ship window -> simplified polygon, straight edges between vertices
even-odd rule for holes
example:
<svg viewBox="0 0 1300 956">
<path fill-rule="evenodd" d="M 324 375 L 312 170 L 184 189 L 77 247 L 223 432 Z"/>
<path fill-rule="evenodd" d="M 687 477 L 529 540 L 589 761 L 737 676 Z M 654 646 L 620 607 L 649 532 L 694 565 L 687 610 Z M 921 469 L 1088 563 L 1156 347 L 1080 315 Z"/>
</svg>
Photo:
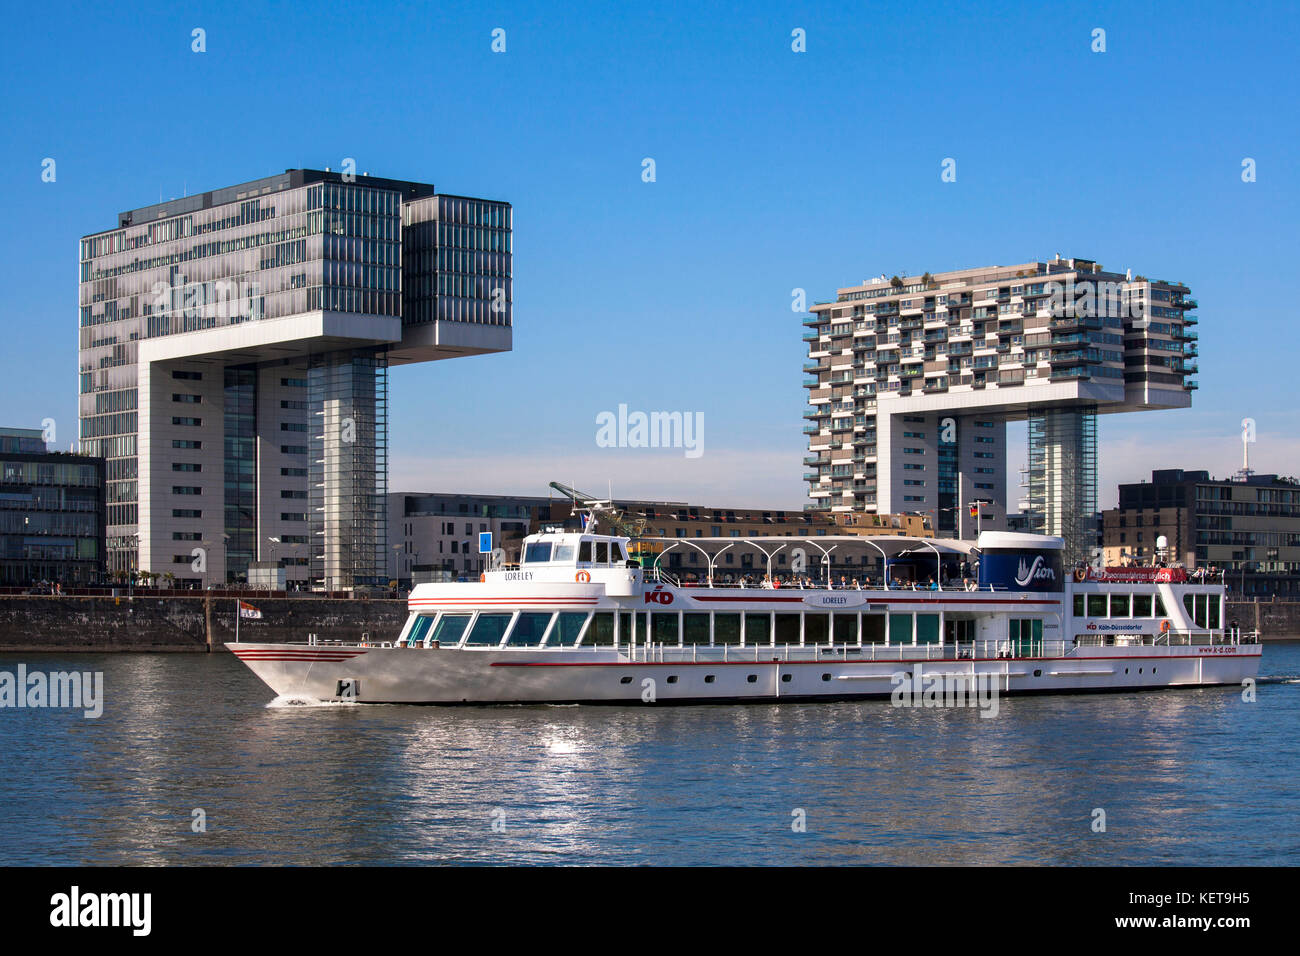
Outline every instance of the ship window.
<svg viewBox="0 0 1300 956">
<path fill-rule="evenodd" d="M 420 643 L 425 639 L 434 619 L 433 615 L 419 615 L 415 620 L 407 639 L 408 645 L 412 645 Z"/>
<path fill-rule="evenodd" d="M 1214 594 L 1208 595 L 1208 613 L 1207 626 L 1213 628 L 1217 628 L 1221 626 L 1221 604 L 1220 595 Z"/>
<path fill-rule="evenodd" d="M 1133 617 L 1151 617 L 1153 604 L 1151 594 L 1135 594 L 1133 597 Z"/>
<path fill-rule="evenodd" d="M 706 683 L 713 683 L 715 680 L 715 675 L 706 675 L 704 679 Z"/>
<path fill-rule="evenodd" d="M 465 645 L 492 646 L 500 644 L 512 617 L 512 613 L 480 613 L 466 638 Z"/>
<path fill-rule="evenodd" d="M 574 546 L 571 544 L 565 544 L 556 544 L 553 552 L 552 559 L 554 562 L 567 564 L 572 562 L 574 558 Z"/>
<path fill-rule="evenodd" d="M 868 614 L 863 616 L 862 639 L 863 644 L 884 644 L 886 635 L 886 614 Z M 964 622 L 972 625 L 974 622 Z"/>
<path fill-rule="evenodd" d="M 553 616 L 551 612 L 523 612 L 519 616 L 514 626 L 511 630 L 507 643 L 511 645 L 526 646 L 536 646 L 540 644 L 547 628 Z"/>
<path fill-rule="evenodd" d="M 623 676 L 620 680 L 620 684 L 627 684 L 631 683 L 633 679 L 632 676 Z"/>
<path fill-rule="evenodd" d="M 1130 617 L 1130 595 L 1126 594 L 1112 594 L 1110 597 L 1110 617 Z"/>
<path fill-rule="evenodd" d="M 652 641 L 656 643 L 675 646 L 679 644 L 678 633 L 678 615 L 674 612 L 663 613 L 655 612 L 651 616 Z"/>
<path fill-rule="evenodd" d="M 757 675 L 751 674 L 747 676 L 747 683 L 757 683 Z"/>
<path fill-rule="evenodd" d="M 833 628 L 834 638 L 833 643 L 840 644 L 858 644 L 858 613 L 839 613 L 833 615 Z"/>
<path fill-rule="evenodd" d="M 600 564 L 607 564 L 608 560 L 608 543 L 603 541 L 596 543 L 595 558 L 595 563 Z"/>
<path fill-rule="evenodd" d="M 576 642 L 587 617 L 586 612 L 561 612 L 547 642 L 549 646 L 573 646 Z"/>
<path fill-rule="evenodd" d="M 667 677 L 666 682 L 672 684 L 678 682 L 678 675 L 671 675 Z"/>
<path fill-rule="evenodd" d="M 740 641 L 740 613 L 714 613 L 714 645 L 738 645 Z"/>
<path fill-rule="evenodd" d="M 782 682 L 790 682 L 792 679 L 792 675 L 788 673 L 784 673 L 781 677 Z"/>
<path fill-rule="evenodd" d="M 798 645 L 800 641 L 800 615 L 796 613 L 777 613 L 776 621 L 775 643 L 780 644 Z"/>
<path fill-rule="evenodd" d="M 829 643 L 829 621 L 830 615 L 825 613 L 807 613 L 805 617 L 804 634 L 804 645 L 822 644 Z"/>
<path fill-rule="evenodd" d="M 1167 611 L 1162 596 L 1158 594 L 1154 596 L 1155 608 L 1155 617 L 1163 617 L 1167 616 Z"/>
<path fill-rule="evenodd" d="M 709 613 L 689 613 L 684 613 L 683 644 L 709 644 Z"/>
<path fill-rule="evenodd" d="M 916 614 L 916 622 L 917 644 L 933 644 L 939 642 L 939 614 Z"/>
<path fill-rule="evenodd" d="M 890 613 L 889 641 L 890 645 L 909 645 L 913 643 L 913 622 L 911 613 Z"/>
<path fill-rule="evenodd" d="M 1105 617 L 1107 614 L 1107 596 L 1104 594 L 1089 594 L 1087 597 L 1087 616 L 1092 617 Z"/>
<path fill-rule="evenodd" d="M 550 542 L 535 542 L 527 545 L 525 549 L 524 563 L 545 563 L 550 561 L 552 545 Z"/>
<path fill-rule="evenodd" d="M 432 635 L 432 640 L 436 641 L 443 646 L 454 646 L 459 644 L 462 637 L 471 618 L 470 614 L 443 614 L 439 619 Z"/>
<path fill-rule="evenodd" d="M 766 645 L 771 644 L 770 625 L 770 615 L 765 613 L 747 613 L 745 617 L 745 642 L 747 646 Z"/>
<path fill-rule="evenodd" d="M 581 563 L 591 563 L 591 541 L 581 541 L 579 547 L 578 561 Z"/>
<path fill-rule="evenodd" d="M 599 612 L 594 614 L 593 619 L 584 638 L 584 645 L 612 645 L 614 633 L 614 620 L 612 612 Z"/>
<path fill-rule="evenodd" d="M 821 677 L 823 682 L 830 682 L 832 675 L 829 673 L 823 673 Z"/>
<path fill-rule="evenodd" d="M 1080 617 L 1085 616 L 1085 595 L 1076 593 L 1073 597 L 1073 616 Z"/>
</svg>

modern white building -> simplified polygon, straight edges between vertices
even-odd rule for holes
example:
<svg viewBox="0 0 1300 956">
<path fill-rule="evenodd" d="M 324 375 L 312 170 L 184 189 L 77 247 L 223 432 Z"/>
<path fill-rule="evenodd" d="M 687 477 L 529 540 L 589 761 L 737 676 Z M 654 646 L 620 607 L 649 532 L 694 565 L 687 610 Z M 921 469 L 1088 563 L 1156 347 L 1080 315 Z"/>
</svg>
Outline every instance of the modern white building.
<svg viewBox="0 0 1300 956">
<path fill-rule="evenodd" d="M 816 303 L 805 320 L 808 456 L 804 461 L 812 506 L 843 510 L 931 513 L 938 533 L 968 538 L 976 533 L 970 505 L 978 501 L 981 530 L 1003 529 L 1006 517 L 1006 421 L 1028 421 L 1029 457 L 1022 508 L 1034 516 L 1040 531 L 1066 538 L 1067 561 L 1089 552 L 1096 539 L 1096 415 L 1102 413 L 1190 406 L 1196 368 L 1195 302 L 1184 284 L 1108 272 L 1092 260 L 1057 258 L 1053 260 L 892 278 L 882 276 L 838 291 L 836 301 Z"/>
<path fill-rule="evenodd" d="M 323 170 L 288 170 L 284 174 L 121 213 L 115 228 L 85 236 L 80 243 L 80 419 L 82 450 L 107 460 L 107 549 L 109 568 L 171 573 L 198 586 L 245 581 L 251 562 L 281 562 L 289 580 L 338 591 L 387 581 L 387 376 L 390 367 L 512 348 L 511 209 L 508 203 L 439 194 L 433 185 Z"/>
</svg>

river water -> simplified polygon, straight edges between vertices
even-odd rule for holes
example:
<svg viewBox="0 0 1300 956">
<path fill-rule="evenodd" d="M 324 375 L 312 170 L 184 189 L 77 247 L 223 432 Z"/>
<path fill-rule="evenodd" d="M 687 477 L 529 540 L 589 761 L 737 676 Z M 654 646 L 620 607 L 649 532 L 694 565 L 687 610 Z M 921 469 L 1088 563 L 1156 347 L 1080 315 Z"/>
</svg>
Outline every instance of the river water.
<svg viewBox="0 0 1300 956">
<path fill-rule="evenodd" d="M 1253 703 L 1237 688 L 1002 699 L 996 718 L 981 718 L 977 709 L 897 709 L 887 702 L 656 707 L 528 707 L 268 706 L 273 694 L 229 654 L 0 655 L 0 671 L 99 671 L 104 675 L 104 713 L 93 720 L 74 710 L 0 708 L 0 864 L 202 864 L 451 863 L 606 864 L 1299 864 L 1300 860 L 1300 642 L 1265 645 L 1260 683 Z"/>
</svg>

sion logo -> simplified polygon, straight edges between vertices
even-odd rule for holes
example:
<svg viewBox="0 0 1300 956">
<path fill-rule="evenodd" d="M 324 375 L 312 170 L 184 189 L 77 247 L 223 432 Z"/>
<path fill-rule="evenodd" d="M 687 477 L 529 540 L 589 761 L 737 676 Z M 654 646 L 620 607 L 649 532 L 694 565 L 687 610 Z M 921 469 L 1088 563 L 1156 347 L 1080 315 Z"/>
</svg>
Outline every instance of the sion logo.
<svg viewBox="0 0 1300 956">
<path fill-rule="evenodd" d="M 662 605 L 669 605 L 673 603 L 674 596 L 671 592 L 664 589 L 662 585 L 658 585 L 651 591 L 644 592 L 644 603 L 656 603 Z"/>
</svg>

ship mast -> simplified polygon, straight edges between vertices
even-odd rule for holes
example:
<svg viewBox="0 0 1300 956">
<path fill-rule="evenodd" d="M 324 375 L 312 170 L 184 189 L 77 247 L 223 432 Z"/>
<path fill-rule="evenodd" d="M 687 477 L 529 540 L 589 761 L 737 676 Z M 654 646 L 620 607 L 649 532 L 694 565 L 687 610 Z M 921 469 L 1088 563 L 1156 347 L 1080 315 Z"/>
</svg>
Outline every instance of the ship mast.
<svg viewBox="0 0 1300 956">
<path fill-rule="evenodd" d="M 600 499 L 558 482 L 552 481 L 549 486 L 572 500 L 574 513 L 587 515 L 589 519 L 584 530 L 594 532 L 598 530 L 598 524 L 603 522 L 605 526 L 605 533 L 632 538 L 638 537 L 643 533 L 646 522 L 644 518 L 631 518 L 625 512 L 614 508 L 612 498 Z"/>
</svg>

